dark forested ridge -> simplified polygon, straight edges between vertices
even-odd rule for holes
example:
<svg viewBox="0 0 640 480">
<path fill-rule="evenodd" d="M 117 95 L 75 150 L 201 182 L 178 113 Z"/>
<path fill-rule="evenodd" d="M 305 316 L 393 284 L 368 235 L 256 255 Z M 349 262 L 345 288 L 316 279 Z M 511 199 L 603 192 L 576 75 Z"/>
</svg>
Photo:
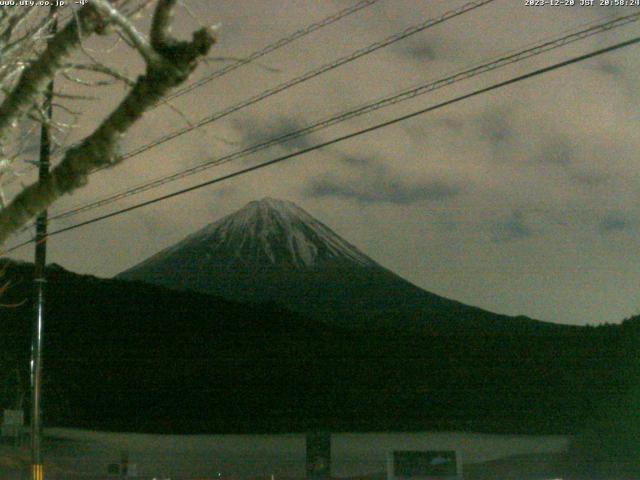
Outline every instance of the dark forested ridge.
<svg viewBox="0 0 640 480">
<path fill-rule="evenodd" d="M 44 364 L 46 424 L 52 425 L 149 432 L 288 432 L 319 428 L 350 431 L 456 429 L 502 432 L 558 433 L 579 431 L 585 420 L 598 415 L 603 405 L 622 405 L 638 378 L 639 318 L 627 320 L 622 325 L 519 329 L 515 331 L 434 329 L 420 333 L 352 330 L 311 320 L 273 304 L 241 304 L 202 294 L 135 283 L 77 275 L 55 266 L 48 271 Z M 14 283 L 1 299 L 6 305 L 26 300 L 21 307 L 0 309 L 0 350 L 2 354 L 2 407 L 10 406 L 17 400 L 16 364 L 24 387 L 27 380 L 31 314 L 31 265 L 10 263 L 5 276 Z"/>
</svg>

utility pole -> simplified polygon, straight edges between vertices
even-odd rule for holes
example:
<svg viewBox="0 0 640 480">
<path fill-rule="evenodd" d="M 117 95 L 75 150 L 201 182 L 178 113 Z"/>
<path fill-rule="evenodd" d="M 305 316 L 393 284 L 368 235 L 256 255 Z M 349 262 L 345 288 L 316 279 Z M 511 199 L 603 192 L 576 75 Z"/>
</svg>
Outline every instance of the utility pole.
<svg viewBox="0 0 640 480">
<path fill-rule="evenodd" d="M 46 210 L 37 217 L 36 226 L 36 236 L 34 274 L 35 302 L 31 352 L 31 474 L 31 480 L 44 480 L 44 473 L 41 448 L 42 434 L 42 354 L 44 326 L 45 283 L 46 246 L 48 214 Z M 44 95 L 43 110 L 45 117 L 41 126 L 39 166 L 39 181 L 44 181 L 49 177 L 50 169 L 50 154 L 51 148 L 50 127 L 49 123 L 52 118 L 53 78 L 48 85 Z M 52 21 L 49 31 L 50 36 L 56 33 L 57 28 L 56 7 L 52 2 L 50 9 Z"/>
</svg>

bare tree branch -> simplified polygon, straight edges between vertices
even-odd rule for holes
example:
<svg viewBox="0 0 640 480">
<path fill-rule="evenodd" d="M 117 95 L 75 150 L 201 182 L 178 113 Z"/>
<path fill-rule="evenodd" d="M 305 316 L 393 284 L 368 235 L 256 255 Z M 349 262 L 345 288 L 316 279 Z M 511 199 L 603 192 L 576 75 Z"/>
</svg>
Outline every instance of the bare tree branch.
<svg viewBox="0 0 640 480">
<path fill-rule="evenodd" d="M 118 80 L 122 82 L 128 86 L 133 86 L 135 83 L 135 81 L 127 77 L 115 69 L 101 63 L 96 63 L 92 64 L 65 64 L 65 70 L 69 69 L 93 72 L 109 76 L 116 80 Z"/>
<path fill-rule="evenodd" d="M 145 74 L 140 76 L 124 99 L 96 130 L 79 144 L 67 150 L 62 160 L 52 171 L 48 178 L 26 188 L 14 198 L 8 206 L 0 211 L 0 244 L 34 217 L 51 205 L 56 199 L 86 184 L 90 172 L 98 168 L 114 165 L 121 161 L 116 151 L 119 141 L 126 131 L 173 88 L 184 82 L 197 66 L 199 60 L 206 55 L 215 41 L 212 29 L 206 28 L 196 31 L 191 41 L 178 41 L 168 35 L 169 21 L 176 0 L 159 0 L 153 16 L 151 31 L 153 55 L 143 55 L 147 62 Z M 79 42 L 78 30 L 73 21 L 60 32 L 59 43 L 53 41 L 41 59 L 37 60 L 38 68 L 29 68 L 18 83 L 30 99 L 12 99 L 9 106 L 0 105 L 0 118 L 5 111 L 12 119 L 27 106 L 53 72 L 63 66 L 62 58 Z M 92 16 L 85 12 L 83 21 L 92 29 L 105 28 L 102 24 L 98 25 Z M 9 124 L 3 117 L 0 121 L 0 142 L 2 139 L 2 129 Z M 120 29 L 122 18 L 109 15 L 109 19 L 114 20 Z M 127 35 L 129 39 L 133 30 L 129 29 Z"/>
<path fill-rule="evenodd" d="M 155 50 L 160 50 L 170 42 L 169 34 L 170 20 L 177 0 L 159 0 L 157 7 L 154 13 L 150 35 L 151 44 Z"/>
<path fill-rule="evenodd" d="M 63 65 L 63 60 L 78 44 L 80 40 L 77 23 L 70 22 L 52 38 L 43 54 L 39 58 L 24 69 L 18 82 L 9 95 L 0 106 L 0 145 L 4 144 L 10 130 L 23 115 L 27 114 L 37 99 L 38 95 L 42 93 L 55 73 Z M 103 22 L 89 4 L 80 10 L 79 17 L 85 30 L 94 31 L 102 26 Z"/>
<path fill-rule="evenodd" d="M 112 5 L 108 0 L 93 0 L 93 5 L 119 27 L 126 37 L 140 53 L 148 64 L 159 62 L 160 60 L 157 53 L 148 42 L 145 37 L 141 34 L 129 20 L 115 8 Z M 163 2 L 161 0 L 159 5 Z"/>
</svg>

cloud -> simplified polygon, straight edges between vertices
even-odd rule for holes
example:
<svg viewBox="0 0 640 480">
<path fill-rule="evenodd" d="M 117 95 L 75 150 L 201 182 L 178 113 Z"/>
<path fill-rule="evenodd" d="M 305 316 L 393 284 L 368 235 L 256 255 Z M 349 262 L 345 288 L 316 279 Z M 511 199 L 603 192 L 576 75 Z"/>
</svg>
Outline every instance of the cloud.
<svg viewBox="0 0 640 480">
<path fill-rule="evenodd" d="M 598 229 L 599 233 L 604 234 L 604 235 L 623 231 L 627 230 L 633 227 L 632 222 L 625 216 L 618 212 L 608 214 L 599 222 Z"/>
<path fill-rule="evenodd" d="M 403 50 L 402 53 L 412 59 L 419 62 L 430 61 L 435 60 L 438 56 L 435 48 L 430 44 L 423 43 L 419 44 L 415 44 L 411 45 Z"/>
<path fill-rule="evenodd" d="M 505 242 L 521 240 L 532 236 L 534 232 L 525 222 L 524 214 L 520 211 L 513 211 L 509 218 L 495 224 L 493 228 L 493 240 L 496 242 Z"/>
<path fill-rule="evenodd" d="M 604 183 L 608 181 L 610 177 L 606 173 L 602 173 L 594 171 L 588 171 L 584 169 L 571 172 L 570 177 L 571 180 L 580 185 L 586 187 L 595 187 L 603 185 Z"/>
<path fill-rule="evenodd" d="M 460 132 L 465 126 L 465 122 L 462 119 L 451 116 L 444 116 L 439 119 L 438 123 L 443 127 L 456 133 Z"/>
<path fill-rule="evenodd" d="M 350 166 L 361 167 L 365 167 L 375 161 L 373 158 L 363 156 L 359 155 L 358 156 L 349 154 L 342 153 L 341 151 L 336 154 L 336 158 L 345 165 Z"/>
<path fill-rule="evenodd" d="M 598 75 L 597 80 L 601 82 L 601 88 L 608 91 L 608 93 L 614 100 L 616 95 L 620 95 L 634 99 L 638 97 L 637 86 L 637 74 L 629 65 L 619 58 L 613 57 L 601 57 L 593 63 L 589 62 L 582 65 L 583 70 L 594 72 Z"/>
<path fill-rule="evenodd" d="M 531 158 L 534 163 L 545 166 L 558 167 L 569 180 L 580 187 L 598 187 L 610 180 L 610 173 L 599 171 L 597 167 L 605 162 L 594 162 L 598 157 L 606 155 L 598 145 L 590 145 L 587 149 L 585 144 L 579 145 L 568 137 L 558 134 L 541 143 L 539 150 Z"/>
<path fill-rule="evenodd" d="M 550 164 L 565 167 L 569 166 L 572 163 L 574 155 L 574 150 L 569 139 L 563 136 L 558 135 L 544 142 L 540 151 L 534 158 L 537 163 L 546 164 Z"/>
<path fill-rule="evenodd" d="M 615 77 L 620 77 L 623 73 L 623 69 L 619 66 L 612 62 L 602 57 L 593 67 L 596 71 L 601 73 Z"/>
<path fill-rule="evenodd" d="M 307 125 L 290 117 L 284 117 L 278 118 L 269 122 L 263 122 L 251 117 L 246 117 L 239 120 L 234 120 L 232 123 L 233 128 L 239 131 L 241 136 L 241 143 L 246 146 L 249 146 L 263 143 L 299 130 L 306 127 Z M 307 148 L 314 145 L 311 135 L 302 135 L 302 136 L 289 140 L 284 143 L 280 144 L 283 148 L 294 151 Z"/>
<path fill-rule="evenodd" d="M 481 137 L 491 143 L 493 147 L 498 147 L 510 141 L 516 135 L 508 120 L 509 113 L 503 109 L 496 109 L 494 110 L 488 110 L 482 113 L 477 119 L 479 130 Z"/>
<path fill-rule="evenodd" d="M 411 181 L 394 174 L 381 164 L 371 164 L 364 160 L 359 165 L 357 180 L 343 176 L 341 177 L 331 174 L 325 175 L 311 180 L 304 189 L 303 193 L 310 197 L 335 197 L 352 200 L 362 204 L 387 203 L 405 205 L 423 202 L 444 201 L 459 195 L 462 190 L 460 186 L 448 181 L 436 179 L 424 181 Z"/>
<path fill-rule="evenodd" d="M 460 55 L 460 45 L 450 37 L 432 32 L 427 37 L 421 35 L 409 37 L 402 42 L 392 47 L 393 50 L 406 59 L 419 63 L 425 63 L 437 61 L 450 60 Z"/>
</svg>

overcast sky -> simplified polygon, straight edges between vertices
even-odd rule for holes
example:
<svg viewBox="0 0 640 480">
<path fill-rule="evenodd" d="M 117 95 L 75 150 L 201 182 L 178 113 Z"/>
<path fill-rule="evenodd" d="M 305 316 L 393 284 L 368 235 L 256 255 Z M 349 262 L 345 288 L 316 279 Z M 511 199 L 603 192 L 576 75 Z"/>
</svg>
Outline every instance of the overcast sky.
<svg viewBox="0 0 640 480">
<path fill-rule="evenodd" d="M 633 46 L 533 79 L 524 81 L 241 177 L 51 238 L 48 259 L 75 271 L 109 278 L 254 199 L 270 196 L 294 201 L 381 264 L 428 291 L 500 313 L 574 324 L 617 322 L 640 311 L 639 203 L 640 99 L 640 47 Z M 522 0 L 499 0 L 430 29 L 318 77 L 133 158 L 118 167 L 92 176 L 88 187 L 57 203 L 53 213 L 240 149 L 345 110 L 468 67 L 603 18 L 639 12 L 640 7 L 531 7 Z M 375 4 L 171 102 L 192 122 L 399 31 L 466 3 L 458 0 L 380 0 Z M 175 20 L 176 34 L 185 35 L 202 24 L 221 24 L 220 40 L 211 57 L 240 58 L 356 2 L 334 0 L 185 0 Z M 52 230 L 147 199 L 428 106 L 554 62 L 632 38 L 640 29 L 636 23 L 361 117 L 298 140 L 53 225 Z M 163 106 L 146 115 L 124 140 L 123 153 L 187 124 L 173 109 Z M 97 92 L 98 100 L 73 107 L 87 112 L 69 138 L 81 138 L 114 105 L 125 90 L 117 88 Z M 140 62 L 122 45 L 103 39 L 86 47 L 112 65 L 126 68 L 131 75 L 139 73 Z M 214 59 L 196 70 L 194 81 L 227 64 Z M 32 259 L 32 246 L 14 254 L 16 258 Z"/>
</svg>

